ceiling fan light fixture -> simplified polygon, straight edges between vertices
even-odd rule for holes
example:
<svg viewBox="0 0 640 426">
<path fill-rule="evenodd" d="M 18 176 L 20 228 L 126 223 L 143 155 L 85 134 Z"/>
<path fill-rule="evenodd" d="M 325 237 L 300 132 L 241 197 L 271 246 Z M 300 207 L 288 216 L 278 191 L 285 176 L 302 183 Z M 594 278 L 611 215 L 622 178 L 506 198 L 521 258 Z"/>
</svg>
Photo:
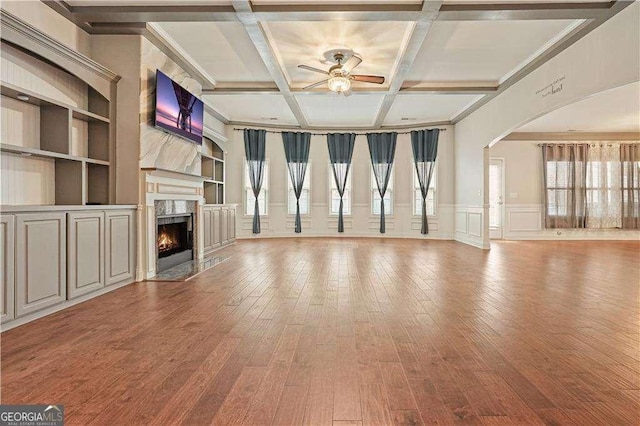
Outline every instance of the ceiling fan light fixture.
<svg viewBox="0 0 640 426">
<path fill-rule="evenodd" d="M 341 75 L 337 75 L 329 78 L 328 81 L 328 86 L 331 91 L 340 93 L 345 92 L 349 90 L 351 86 L 351 82 L 349 78 Z"/>
</svg>

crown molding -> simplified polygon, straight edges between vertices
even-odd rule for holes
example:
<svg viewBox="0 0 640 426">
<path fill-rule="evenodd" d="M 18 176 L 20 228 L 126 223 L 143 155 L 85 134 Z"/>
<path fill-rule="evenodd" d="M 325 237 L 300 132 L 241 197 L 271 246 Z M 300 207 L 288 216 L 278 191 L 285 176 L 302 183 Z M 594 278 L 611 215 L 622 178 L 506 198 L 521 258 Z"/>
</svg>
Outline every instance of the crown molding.
<svg viewBox="0 0 640 426">
<path fill-rule="evenodd" d="M 413 123 L 405 125 L 381 126 L 380 127 L 368 126 L 331 127 L 323 126 L 307 126 L 303 127 L 296 125 L 290 125 L 280 124 L 280 125 L 264 123 L 258 123 L 238 121 L 230 121 L 227 125 L 234 126 L 239 126 L 253 128 L 270 129 L 279 130 L 277 129 L 292 130 L 315 131 L 329 132 L 338 131 L 382 131 L 405 130 L 420 129 L 444 126 L 454 126 L 450 121 L 425 122 L 419 123 Z"/>
<path fill-rule="evenodd" d="M 501 140 L 506 141 L 593 141 L 597 140 L 602 141 L 640 141 L 640 132 L 512 132 Z"/>
<path fill-rule="evenodd" d="M 221 112 L 216 109 L 205 101 L 203 100 L 205 114 L 208 114 L 224 124 L 229 124 L 230 120 L 230 119 Z"/>
</svg>

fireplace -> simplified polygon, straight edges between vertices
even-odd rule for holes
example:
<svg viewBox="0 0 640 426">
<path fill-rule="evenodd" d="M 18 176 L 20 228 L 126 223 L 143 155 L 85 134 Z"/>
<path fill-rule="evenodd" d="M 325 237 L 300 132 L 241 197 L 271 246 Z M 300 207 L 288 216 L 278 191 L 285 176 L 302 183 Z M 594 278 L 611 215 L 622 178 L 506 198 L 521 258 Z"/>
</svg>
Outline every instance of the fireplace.
<svg viewBox="0 0 640 426">
<path fill-rule="evenodd" d="M 157 271 L 159 272 L 188 261 L 194 259 L 193 240 L 193 215 L 189 214 L 188 215 L 162 216 L 157 216 Z"/>
</svg>

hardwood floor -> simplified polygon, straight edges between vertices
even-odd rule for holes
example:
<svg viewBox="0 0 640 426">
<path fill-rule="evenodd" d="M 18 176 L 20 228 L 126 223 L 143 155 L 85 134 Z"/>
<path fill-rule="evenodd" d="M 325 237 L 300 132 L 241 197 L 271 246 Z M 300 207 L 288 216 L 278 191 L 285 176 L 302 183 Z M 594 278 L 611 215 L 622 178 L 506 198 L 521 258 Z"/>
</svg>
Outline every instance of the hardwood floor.
<svg viewBox="0 0 640 426">
<path fill-rule="evenodd" d="M 132 285 L 2 334 L 1 403 L 60 403 L 65 405 L 67 424 L 125 425 L 274 424 L 281 425 L 494 424 L 638 425 L 640 396 L 639 326 L 640 242 L 499 242 L 488 253 L 456 242 L 377 239 L 283 239 L 239 242 L 223 251 L 232 258 L 187 283 L 144 282 Z"/>
</svg>

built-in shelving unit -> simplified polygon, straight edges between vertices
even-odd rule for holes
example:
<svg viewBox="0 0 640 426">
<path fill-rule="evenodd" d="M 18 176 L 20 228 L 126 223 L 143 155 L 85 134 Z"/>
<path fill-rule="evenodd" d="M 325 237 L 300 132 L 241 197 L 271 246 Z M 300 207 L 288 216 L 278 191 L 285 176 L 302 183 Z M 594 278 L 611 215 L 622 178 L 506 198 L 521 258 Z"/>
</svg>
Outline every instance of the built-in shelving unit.
<svg viewBox="0 0 640 426">
<path fill-rule="evenodd" d="M 86 96 L 88 109 L 77 107 L 3 81 L 0 85 L 0 92 L 3 100 L 9 98 L 32 105 L 37 112 L 32 116 L 34 122 L 25 122 L 24 125 L 39 129 L 39 140 L 21 140 L 22 145 L 7 143 L 3 140 L 0 144 L 0 152 L 10 155 L 8 161 L 16 157 L 16 163 L 30 157 L 44 158 L 53 162 L 55 195 L 54 202 L 44 200 L 39 204 L 68 205 L 105 205 L 110 203 L 110 134 L 109 101 L 88 85 Z"/>
<path fill-rule="evenodd" d="M 224 204 L 225 200 L 225 168 L 224 153 L 220 147 L 213 141 L 205 137 L 203 140 L 203 150 L 201 153 L 201 175 L 204 179 L 204 190 L 205 204 Z"/>
</svg>

